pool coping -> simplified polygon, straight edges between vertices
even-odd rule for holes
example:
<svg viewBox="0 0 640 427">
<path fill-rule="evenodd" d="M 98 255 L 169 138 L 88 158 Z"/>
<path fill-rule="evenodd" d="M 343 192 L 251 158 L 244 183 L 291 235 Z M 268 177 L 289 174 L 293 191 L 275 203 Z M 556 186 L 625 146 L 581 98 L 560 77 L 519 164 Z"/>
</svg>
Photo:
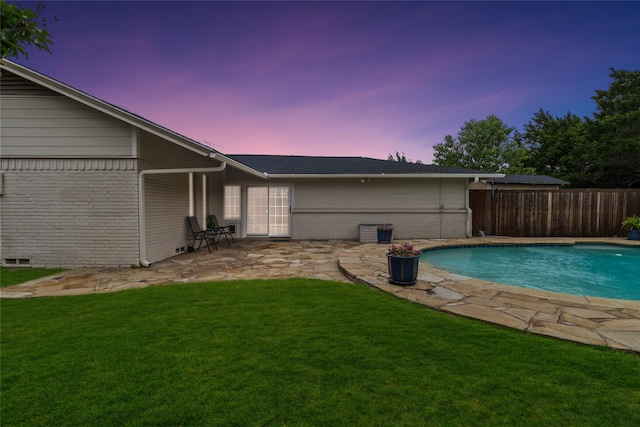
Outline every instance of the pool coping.
<svg viewBox="0 0 640 427">
<path fill-rule="evenodd" d="M 377 244 L 370 244 L 370 252 L 360 251 L 360 257 L 348 256 L 339 257 L 339 266 L 342 272 L 353 281 L 390 293 L 399 298 L 403 298 L 438 310 L 532 333 L 592 345 L 598 345 L 640 354 L 640 301 L 573 295 L 496 283 L 451 273 L 424 263 L 420 265 L 417 283 L 412 286 L 399 286 L 388 283 L 387 262 L 385 254 Z M 640 242 L 616 238 L 521 238 L 488 236 L 480 238 L 412 240 L 413 246 L 424 250 L 463 247 L 511 245 L 550 245 L 599 244 L 640 247 Z"/>
</svg>

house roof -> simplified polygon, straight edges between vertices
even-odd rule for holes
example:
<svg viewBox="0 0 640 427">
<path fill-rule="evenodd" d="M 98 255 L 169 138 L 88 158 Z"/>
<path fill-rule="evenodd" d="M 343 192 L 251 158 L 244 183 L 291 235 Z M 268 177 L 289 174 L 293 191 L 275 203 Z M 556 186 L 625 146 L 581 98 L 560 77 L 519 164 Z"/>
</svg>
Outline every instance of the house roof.
<svg viewBox="0 0 640 427">
<path fill-rule="evenodd" d="M 279 155 L 226 155 L 230 158 L 251 168 L 259 171 L 270 177 L 288 177 L 295 176 L 302 177 L 351 176 L 355 175 L 365 177 L 377 176 L 410 177 L 424 176 L 439 177 L 443 176 L 452 177 L 499 177 L 503 174 L 489 173 L 476 170 L 412 163 L 376 159 L 364 157 L 339 157 L 309 156 Z"/>
<path fill-rule="evenodd" d="M 567 185 L 571 183 L 569 182 L 545 175 L 528 175 L 512 174 L 508 174 L 501 178 L 491 178 L 486 180 L 487 182 L 499 184 L 517 184 L 540 185 Z"/>
</svg>

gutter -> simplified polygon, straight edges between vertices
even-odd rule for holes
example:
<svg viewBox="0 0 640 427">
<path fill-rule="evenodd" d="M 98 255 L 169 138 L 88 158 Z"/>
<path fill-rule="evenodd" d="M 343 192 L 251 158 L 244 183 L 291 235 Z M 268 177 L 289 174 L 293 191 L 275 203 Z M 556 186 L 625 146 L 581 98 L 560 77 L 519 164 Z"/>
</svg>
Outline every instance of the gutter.
<svg viewBox="0 0 640 427">
<path fill-rule="evenodd" d="M 479 182 L 479 178 L 477 175 L 465 188 L 465 209 L 467 210 L 466 233 L 466 237 L 468 238 L 472 237 L 472 210 L 470 209 L 469 202 L 470 197 L 469 196 L 470 187 L 474 184 Z"/>
<path fill-rule="evenodd" d="M 166 169 L 150 169 L 141 171 L 138 176 L 139 228 L 139 240 L 140 264 L 145 267 L 149 267 L 152 263 L 147 260 L 146 245 L 146 219 L 145 202 L 144 179 L 145 175 L 162 174 L 200 173 L 207 173 L 220 172 L 226 170 L 227 162 L 221 162 L 220 166 L 207 168 L 188 168 Z M 210 158 L 215 158 L 215 154 L 213 154 Z"/>
<path fill-rule="evenodd" d="M 461 173 L 416 173 L 394 174 L 310 174 L 269 174 L 265 172 L 265 176 L 269 179 L 281 179 L 304 178 L 316 179 L 320 178 L 329 179 L 342 179 L 383 178 L 387 179 L 392 178 L 437 178 L 463 178 L 467 179 L 492 178 L 499 178 L 504 177 L 504 174 L 493 174 L 489 173 L 480 175 L 472 175 Z"/>
</svg>

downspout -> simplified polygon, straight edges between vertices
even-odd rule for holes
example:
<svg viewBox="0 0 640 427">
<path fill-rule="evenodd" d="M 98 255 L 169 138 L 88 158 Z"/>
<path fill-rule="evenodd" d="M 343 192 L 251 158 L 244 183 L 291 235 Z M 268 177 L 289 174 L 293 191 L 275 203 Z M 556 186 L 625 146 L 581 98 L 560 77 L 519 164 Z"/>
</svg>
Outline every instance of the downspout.
<svg viewBox="0 0 640 427">
<path fill-rule="evenodd" d="M 472 237 L 472 210 L 470 209 L 469 202 L 470 197 L 469 196 L 470 187 L 475 184 L 479 182 L 479 177 L 475 177 L 473 181 L 468 184 L 465 189 L 465 207 L 467 211 L 466 235 L 467 239 L 468 238 Z"/>
<path fill-rule="evenodd" d="M 211 173 L 224 171 L 226 167 L 226 162 L 222 162 L 220 166 L 208 168 L 189 168 L 167 169 L 151 169 L 141 171 L 138 176 L 138 187 L 139 191 L 138 198 L 139 204 L 138 208 L 139 214 L 139 242 L 140 264 L 145 267 L 149 267 L 152 263 L 147 260 L 146 247 L 146 223 L 145 200 L 145 195 L 144 178 L 146 175 L 161 174 L 176 174 L 187 173 L 191 174 L 196 173 Z M 192 192 L 192 184 L 190 184 L 190 195 Z M 193 205 L 190 203 L 190 210 Z M 189 183 L 192 183 L 191 178 Z"/>
</svg>

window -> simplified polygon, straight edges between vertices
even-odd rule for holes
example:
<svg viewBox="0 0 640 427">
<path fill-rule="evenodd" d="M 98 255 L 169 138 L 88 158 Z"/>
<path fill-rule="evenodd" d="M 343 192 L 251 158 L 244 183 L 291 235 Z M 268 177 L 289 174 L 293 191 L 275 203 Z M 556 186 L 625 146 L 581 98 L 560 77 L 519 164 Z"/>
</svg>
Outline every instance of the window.
<svg viewBox="0 0 640 427">
<path fill-rule="evenodd" d="M 289 187 L 269 187 L 269 236 L 289 236 L 289 213 L 290 209 L 289 194 Z"/>
<path fill-rule="evenodd" d="M 225 185 L 224 202 L 224 220 L 235 219 L 241 219 L 241 187 L 238 185 Z"/>
<path fill-rule="evenodd" d="M 247 225 L 246 227 L 247 235 L 251 235 L 255 236 L 260 235 L 268 235 L 269 213 L 269 187 L 247 187 Z"/>
</svg>

